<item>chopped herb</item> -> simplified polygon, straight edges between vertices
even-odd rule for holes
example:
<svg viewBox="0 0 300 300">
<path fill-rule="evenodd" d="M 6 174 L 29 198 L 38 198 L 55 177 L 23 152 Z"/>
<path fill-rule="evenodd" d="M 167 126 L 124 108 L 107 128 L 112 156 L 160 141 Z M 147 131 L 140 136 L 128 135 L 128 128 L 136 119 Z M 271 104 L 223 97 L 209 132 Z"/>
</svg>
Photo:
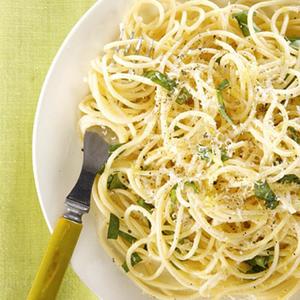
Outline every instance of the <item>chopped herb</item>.
<svg viewBox="0 0 300 300">
<path fill-rule="evenodd" d="M 242 11 L 242 12 L 234 14 L 233 16 L 237 21 L 240 28 L 244 36 L 246 37 L 250 35 L 250 33 L 248 25 L 248 11 Z M 257 32 L 261 31 L 260 30 L 254 23 L 254 30 Z"/>
<path fill-rule="evenodd" d="M 127 189 L 127 187 L 121 182 L 117 173 L 113 174 L 111 174 L 108 178 L 107 183 L 107 187 L 109 190 L 116 189 Z"/>
<path fill-rule="evenodd" d="M 175 184 L 172 188 L 170 192 L 170 197 L 173 204 L 176 204 L 177 200 L 176 191 L 178 184 Z"/>
<path fill-rule="evenodd" d="M 229 157 L 227 152 L 225 148 L 221 148 L 221 158 L 222 162 L 224 162 L 230 159 L 230 157 Z"/>
<path fill-rule="evenodd" d="M 174 234 L 174 231 L 166 230 L 165 230 L 161 232 L 165 235 L 170 235 Z"/>
<path fill-rule="evenodd" d="M 135 242 L 137 239 L 133 236 L 127 233 L 120 230 L 119 229 L 118 235 L 127 241 L 131 244 Z"/>
<path fill-rule="evenodd" d="M 178 96 L 176 100 L 176 104 L 177 103 L 181 105 L 185 103 L 191 99 L 192 99 L 192 95 L 189 92 L 184 86 L 180 91 Z"/>
<path fill-rule="evenodd" d="M 160 72 L 159 71 L 151 70 L 152 71 L 148 71 L 143 75 L 147 78 L 158 84 L 169 91 L 173 91 L 176 86 L 176 81 L 174 80 L 169 79 L 167 75 Z"/>
<path fill-rule="evenodd" d="M 131 258 L 131 262 L 132 266 L 133 266 L 142 261 L 142 259 L 139 255 L 139 254 L 135 252 L 133 253 L 132 254 Z"/>
<path fill-rule="evenodd" d="M 291 42 L 290 45 L 291 47 L 297 50 L 298 49 L 300 49 L 300 37 L 287 37 L 287 39 Z"/>
<path fill-rule="evenodd" d="M 149 212 L 152 213 L 152 212 L 154 208 L 154 206 L 152 204 L 146 203 L 144 199 L 139 199 L 137 202 L 137 204 L 144 208 Z"/>
<path fill-rule="evenodd" d="M 115 144 L 109 145 L 108 151 L 110 155 L 111 154 L 116 150 L 123 145 L 125 144 L 123 143 L 118 143 L 120 144 Z"/>
<path fill-rule="evenodd" d="M 116 239 L 118 238 L 119 230 L 119 218 L 115 215 L 111 213 L 110 216 L 108 231 L 107 235 L 107 239 Z"/>
<path fill-rule="evenodd" d="M 178 243 L 181 245 L 183 245 L 185 240 L 185 238 L 181 238 L 183 239 L 180 239 Z"/>
<path fill-rule="evenodd" d="M 199 155 L 201 159 L 206 161 L 210 161 L 211 159 L 212 150 L 209 148 L 205 146 L 198 145 L 198 146 L 197 150 Z"/>
<path fill-rule="evenodd" d="M 222 91 L 229 87 L 230 86 L 230 82 L 226 79 L 225 79 L 218 85 L 217 89 L 218 91 Z"/>
<path fill-rule="evenodd" d="M 217 96 L 219 104 L 219 112 L 221 115 L 228 123 L 233 124 L 233 122 L 229 115 L 227 114 L 224 102 L 224 99 L 220 90 L 217 90 Z"/>
<path fill-rule="evenodd" d="M 237 20 L 239 26 L 242 31 L 243 35 L 246 37 L 250 35 L 249 29 L 248 26 L 248 22 L 247 18 L 248 12 L 246 11 L 242 11 L 244 12 L 237 13 L 232 16 Z"/>
<path fill-rule="evenodd" d="M 220 64 L 221 60 L 223 56 L 220 56 L 216 61 L 216 63 Z"/>
<path fill-rule="evenodd" d="M 278 206 L 279 202 L 277 199 L 277 197 L 273 191 L 271 189 L 268 183 L 266 182 L 259 181 L 255 183 L 254 188 L 255 196 L 260 199 L 265 200 L 265 204 L 267 208 L 274 209 Z"/>
<path fill-rule="evenodd" d="M 269 266 L 269 265 L 273 260 L 273 255 L 266 256 L 262 256 L 258 255 L 259 256 L 256 256 L 250 260 L 245 261 L 250 267 L 251 265 L 251 269 L 248 270 L 247 273 L 258 273 L 266 270 Z"/>
<path fill-rule="evenodd" d="M 174 131 L 176 131 L 180 130 L 180 126 L 179 128 L 176 124 L 174 127 Z M 174 137 L 175 138 L 180 138 L 184 136 L 184 133 L 183 133 L 179 135 Z"/>
<path fill-rule="evenodd" d="M 132 252 L 131 259 L 131 264 L 133 267 L 137 264 L 142 261 L 142 259 L 139 255 L 138 253 L 134 252 L 133 254 Z M 129 272 L 129 269 L 127 265 L 126 260 L 122 265 L 122 267 L 126 273 Z"/>
<path fill-rule="evenodd" d="M 194 181 L 188 181 L 190 182 L 185 182 L 185 185 L 192 188 L 193 189 L 195 193 L 199 193 L 199 190 L 197 186 Z"/>
<path fill-rule="evenodd" d="M 300 185 L 300 179 L 297 175 L 293 174 L 288 174 L 284 176 L 279 180 L 278 179 L 278 183 L 286 184 L 295 183 Z"/>
<path fill-rule="evenodd" d="M 102 175 L 105 169 L 105 164 L 101 166 L 97 173 L 98 175 Z"/>
<path fill-rule="evenodd" d="M 122 265 L 122 267 L 127 274 L 129 271 L 129 269 L 127 265 L 126 260 Z"/>
<path fill-rule="evenodd" d="M 300 134 L 297 130 L 296 132 L 296 129 L 292 127 L 288 127 L 288 135 L 291 136 L 289 137 L 295 141 L 299 144 L 300 144 Z"/>
</svg>

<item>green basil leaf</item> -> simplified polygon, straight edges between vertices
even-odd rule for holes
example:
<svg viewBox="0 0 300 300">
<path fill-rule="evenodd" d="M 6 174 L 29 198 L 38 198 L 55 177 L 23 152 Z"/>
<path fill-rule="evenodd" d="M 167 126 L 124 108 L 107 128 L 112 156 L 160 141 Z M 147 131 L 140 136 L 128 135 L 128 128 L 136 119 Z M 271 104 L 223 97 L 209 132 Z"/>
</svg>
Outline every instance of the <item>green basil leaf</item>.
<svg viewBox="0 0 300 300">
<path fill-rule="evenodd" d="M 98 175 L 102 175 L 105 169 L 105 164 L 101 166 L 97 173 Z"/>
<path fill-rule="evenodd" d="M 292 127 L 288 127 L 288 129 L 287 129 L 289 137 L 299 144 L 300 144 L 300 134 L 297 130 L 296 132 L 296 129 Z"/>
<path fill-rule="evenodd" d="M 222 91 L 229 87 L 230 86 L 230 82 L 226 79 L 225 79 L 218 85 L 217 89 L 218 91 Z"/>
<path fill-rule="evenodd" d="M 189 92 L 184 86 L 180 91 L 178 96 L 176 100 L 176 104 L 177 103 L 181 105 L 185 103 L 191 99 L 192 99 L 192 95 Z"/>
<path fill-rule="evenodd" d="M 216 63 L 220 64 L 221 60 L 223 56 L 220 56 L 217 60 L 216 58 Z"/>
<path fill-rule="evenodd" d="M 248 18 L 247 20 L 248 15 L 248 11 L 242 11 L 242 12 L 234 14 L 233 15 L 233 16 L 236 20 L 237 21 L 240 28 L 244 36 L 247 37 L 251 34 L 250 33 L 248 25 Z M 254 30 L 257 32 L 261 31 L 260 30 L 254 23 Z"/>
<path fill-rule="evenodd" d="M 293 174 L 288 174 L 284 176 L 279 180 L 276 182 L 284 184 L 289 184 L 293 183 L 298 184 L 300 185 L 300 179 L 297 175 Z"/>
<path fill-rule="evenodd" d="M 173 204 L 176 204 L 177 201 L 176 190 L 178 186 L 178 184 L 175 184 L 172 188 L 170 192 L 170 197 Z"/>
<path fill-rule="evenodd" d="M 181 245 L 183 245 L 185 241 L 186 238 L 182 238 L 177 242 Z"/>
<path fill-rule="evenodd" d="M 163 235 L 173 235 L 174 233 L 174 231 L 166 230 L 164 230 L 162 231 Z"/>
<path fill-rule="evenodd" d="M 109 175 L 107 182 L 107 187 L 109 190 L 116 189 L 127 189 L 127 187 L 121 182 L 119 178 L 118 173 L 113 174 Z"/>
<path fill-rule="evenodd" d="M 138 253 L 134 252 L 133 254 L 132 252 L 131 261 L 132 266 L 134 266 L 140 262 L 142 261 L 142 259 L 139 255 Z"/>
<path fill-rule="evenodd" d="M 227 152 L 225 148 L 221 148 L 221 158 L 222 162 L 224 162 L 230 159 L 232 157 L 229 157 Z"/>
<path fill-rule="evenodd" d="M 133 252 L 131 256 L 131 264 L 133 267 L 137 264 L 142 261 L 142 259 L 139 255 L 138 253 L 134 252 Z M 122 265 L 122 267 L 126 273 L 129 272 L 129 269 L 127 265 L 126 260 Z"/>
<path fill-rule="evenodd" d="M 222 95 L 221 91 L 217 90 L 217 96 L 219 104 L 219 112 L 224 119 L 229 123 L 233 125 L 233 122 L 229 115 L 227 114 L 225 106 L 224 99 Z"/>
<path fill-rule="evenodd" d="M 154 206 L 152 204 L 146 203 L 144 199 L 138 199 L 137 204 L 142 207 L 146 209 L 148 212 L 152 213 L 152 212 L 154 208 Z"/>
<path fill-rule="evenodd" d="M 151 70 L 144 73 L 144 77 L 145 77 L 153 81 L 153 82 L 158 84 L 169 91 L 172 92 L 176 86 L 177 85 L 175 80 L 173 80 L 169 79 L 167 75 L 155 70 Z"/>
<path fill-rule="evenodd" d="M 127 274 L 129 271 L 129 269 L 127 265 L 126 260 L 122 265 L 122 267 Z"/>
<path fill-rule="evenodd" d="M 115 215 L 111 213 L 110 216 L 109 225 L 107 235 L 107 239 L 117 239 L 119 234 L 119 218 Z"/>
<path fill-rule="evenodd" d="M 261 267 L 256 265 L 257 266 L 254 266 L 247 271 L 246 273 L 249 274 L 259 273 L 263 271 L 265 271 L 265 269 Z"/>
<path fill-rule="evenodd" d="M 259 181 L 255 183 L 254 188 L 255 196 L 260 199 L 265 200 L 265 204 L 267 208 L 274 209 L 278 206 L 279 202 L 277 199 L 277 197 L 273 191 L 271 189 L 267 181 L 263 182 L 261 181 Z"/>
<path fill-rule="evenodd" d="M 265 256 L 257 255 L 259 256 L 256 256 L 250 260 L 245 261 L 251 268 L 246 272 L 249 273 L 256 273 L 261 272 L 265 270 L 269 267 L 269 265 L 273 260 L 273 255 Z"/>
<path fill-rule="evenodd" d="M 110 155 L 116 150 L 123 145 L 124 145 L 124 143 L 121 143 L 117 144 L 113 144 L 109 145 L 108 150 L 108 151 Z"/>
<path fill-rule="evenodd" d="M 127 233 L 120 230 L 119 229 L 118 236 L 119 236 L 126 240 L 127 241 L 131 244 L 134 243 L 137 239 L 133 236 Z"/>
<path fill-rule="evenodd" d="M 290 45 L 291 47 L 297 50 L 300 49 L 300 37 L 287 37 L 287 39 L 291 42 Z"/>
<path fill-rule="evenodd" d="M 194 181 L 187 181 L 189 182 L 185 182 L 185 185 L 192 188 L 193 189 L 195 193 L 199 193 L 199 190 L 197 186 Z"/>
</svg>

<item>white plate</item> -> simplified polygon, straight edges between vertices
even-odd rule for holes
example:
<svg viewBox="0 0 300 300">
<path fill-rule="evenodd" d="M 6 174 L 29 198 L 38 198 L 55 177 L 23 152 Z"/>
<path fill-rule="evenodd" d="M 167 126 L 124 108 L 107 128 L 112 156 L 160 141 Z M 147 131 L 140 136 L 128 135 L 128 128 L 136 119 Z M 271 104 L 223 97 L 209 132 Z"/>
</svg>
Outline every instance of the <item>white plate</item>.
<svg viewBox="0 0 300 300">
<path fill-rule="evenodd" d="M 77 132 L 78 110 L 78 104 L 88 92 L 87 86 L 83 81 L 90 67 L 90 61 L 98 55 L 104 44 L 116 37 L 118 33 L 118 25 L 130 1 L 126 0 L 99 0 L 81 19 L 73 29 L 61 47 L 51 66 L 43 86 L 39 101 L 35 119 L 33 137 L 33 165 L 35 181 L 39 199 L 46 222 L 51 232 L 57 219 L 64 213 L 64 199 L 73 186 L 79 174 L 82 158 L 81 147 Z M 115 264 L 100 246 L 96 233 L 95 221 L 91 213 L 84 218 L 84 228 L 72 259 L 72 266 L 83 282 L 100 298 L 104 300 L 148 300 L 153 298 L 145 296 Z M 228 0 L 215 0 L 221 4 L 225 4 Z M 299 299 L 299 294 L 292 299 Z"/>
<path fill-rule="evenodd" d="M 87 86 L 83 81 L 90 67 L 90 61 L 96 57 L 107 42 L 118 35 L 118 25 L 128 4 L 129 0 L 103 0 L 96 3 L 81 19 L 73 29 L 61 47 L 49 71 L 42 89 L 35 119 L 33 138 L 33 165 L 35 181 L 39 198 L 43 213 L 50 231 L 52 231 L 57 219 L 64 211 L 64 199 L 76 181 L 79 174 L 82 160 L 81 146 L 77 131 L 78 111 L 78 104 L 88 92 Z M 114 263 L 101 247 L 96 236 L 96 228 L 92 213 L 84 218 L 84 228 L 72 259 L 72 266 L 83 282 L 100 298 L 106 300 L 145 300 L 150 298 L 144 295 Z"/>
</svg>

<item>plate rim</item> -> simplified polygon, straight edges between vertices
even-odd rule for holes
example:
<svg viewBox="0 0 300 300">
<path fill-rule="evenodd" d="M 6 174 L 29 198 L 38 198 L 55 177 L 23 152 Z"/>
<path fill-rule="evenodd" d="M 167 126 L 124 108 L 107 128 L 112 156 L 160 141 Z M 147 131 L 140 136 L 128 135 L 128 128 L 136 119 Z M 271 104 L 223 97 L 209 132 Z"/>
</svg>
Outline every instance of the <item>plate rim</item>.
<svg viewBox="0 0 300 300">
<path fill-rule="evenodd" d="M 59 47 L 54 57 L 51 62 L 50 66 L 44 79 L 38 99 L 35 112 L 34 117 L 32 132 L 32 144 L 31 142 L 32 150 L 32 166 L 34 182 L 36 190 L 38 200 L 44 219 L 46 222 L 48 230 L 52 235 L 53 229 L 54 229 L 46 212 L 46 209 L 42 198 L 41 186 L 38 175 L 38 163 L 37 154 L 38 132 L 38 127 L 40 122 L 42 106 L 45 101 L 48 86 L 52 75 L 66 47 L 69 43 L 73 36 L 78 30 L 82 24 L 90 15 L 96 8 L 99 5 L 104 1 L 102 0 L 96 0 L 96 2 L 80 17 L 72 28 L 68 33 Z"/>
<path fill-rule="evenodd" d="M 82 15 L 72 26 L 70 30 L 58 48 L 56 53 L 49 64 L 48 70 L 42 82 L 33 120 L 31 143 L 32 149 L 31 161 L 35 187 L 37 196 L 42 213 L 50 234 L 52 234 L 58 218 L 63 215 L 63 201 L 61 201 L 61 207 L 58 211 L 58 215 L 53 216 L 49 211 L 48 199 L 44 189 L 43 176 L 40 169 L 41 159 L 40 155 L 41 135 L 41 127 L 43 124 L 44 109 L 47 104 L 49 99 L 48 94 L 52 87 L 51 83 L 55 78 L 56 69 L 59 68 L 65 57 L 65 52 L 68 52 L 69 45 L 74 43 L 77 44 L 77 34 L 82 34 L 82 28 L 86 28 L 90 23 L 90 19 L 94 21 L 95 13 L 108 5 L 108 10 L 113 3 L 108 0 L 96 0 Z M 76 255 L 76 249 L 84 248 L 84 244 L 80 241 L 89 236 L 83 234 L 87 227 L 84 226 L 83 231 L 73 254 L 75 254 L 70 261 L 70 265 L 77 277 L 90 291 L 97 299 L 110 299 L 112 296 L 114 300 L 120 298 L 113 292 L 111 296 L 99 289 L 99 285 L 95 284 L 95 280 L 86 274 L 87 270 L 93 271 L 91 264 L 87 264 L 88 269 L 82 271 L 83 261 L 78 253 Z M 105 249 L 102 247 L 101 256 L 102 262 L 111 268 L 108 276 L 117 276 L 124 290 L 131 281 L 129 289 L 131 295 L 136 299 L 141 299 L 142 294 L 144 299 L 149 299 L 149 296 L 143 293 L 129 277 L 122 274 L 117 266 L 111 262 L 111 258 Z M 118 0 L 118 3 L 128 6 L 129 0 Z M 91 220 L 90 215 L 85 218 L 86 225 L 93 225 L 87 220 Z M 97 46 L 93 45 L 95 51 L 102 51 Z M 121 17 L 122 11 L 117 12 Z M 90 58 L 90 62 L 93 59 L 94 55 Z M 111 6 L 117 8 L 116 4 Z M 98 254 L 96 259 L 99 259 Z M 91 252 L 90 254 L 96 254 Z"/>
</svg>

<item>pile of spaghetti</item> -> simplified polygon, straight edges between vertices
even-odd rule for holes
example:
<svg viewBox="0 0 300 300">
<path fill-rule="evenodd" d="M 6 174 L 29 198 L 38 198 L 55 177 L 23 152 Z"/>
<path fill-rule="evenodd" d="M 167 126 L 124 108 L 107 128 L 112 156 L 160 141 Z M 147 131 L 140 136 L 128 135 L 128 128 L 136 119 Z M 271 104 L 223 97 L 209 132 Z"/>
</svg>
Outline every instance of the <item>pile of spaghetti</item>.
<svg viewBox="0 0 300 300">
<path fill-rule="evenodd" d="M 189 299 L 203 297 L 218 299 L 228 296 L 255 296 L 260 299 L 285 299 L 295 293 L 300 275 L 300 33 L 300 0 L 252 1 L 241 1 L 221 7 L 211 1 L 139 0 L 133 5 L 120 27 L 121 33 L 119 39 L 104 46 L 103 53 L 93 61 L 88 80 L 91 93 L 80 105 L 80 127 L 83 133 L 91 126 L 99 125 L 110 138 L 110 157 L 97 176 L 92 195 L 103 221 L 100 235 L 103 245 L 121 268 L 146 292 L 160 299 Z"/>
</svg>

